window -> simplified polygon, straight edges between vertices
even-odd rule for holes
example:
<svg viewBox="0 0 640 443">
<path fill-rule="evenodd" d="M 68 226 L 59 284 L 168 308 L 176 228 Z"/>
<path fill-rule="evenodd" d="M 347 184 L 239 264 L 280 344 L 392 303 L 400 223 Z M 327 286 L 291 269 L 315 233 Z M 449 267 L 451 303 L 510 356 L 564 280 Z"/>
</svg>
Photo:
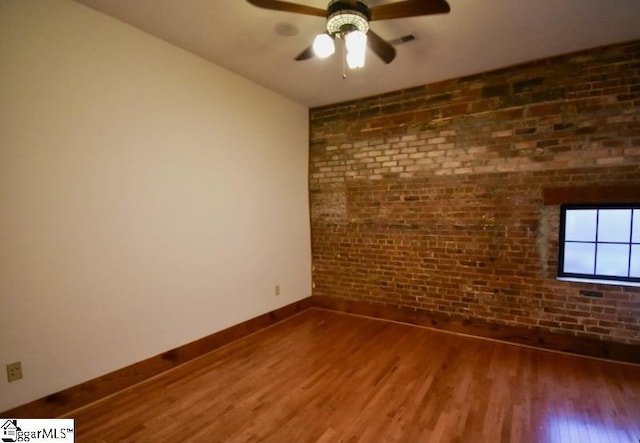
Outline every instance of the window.
<svg viewBox="0 0 640 443">
<path fill-rule="evenodd" d="M 582 281 L 640 286 L 640 204 L 617 205 L 561 205 L 558 271 L 558 278 L 563 280 Z"/>
</svg>

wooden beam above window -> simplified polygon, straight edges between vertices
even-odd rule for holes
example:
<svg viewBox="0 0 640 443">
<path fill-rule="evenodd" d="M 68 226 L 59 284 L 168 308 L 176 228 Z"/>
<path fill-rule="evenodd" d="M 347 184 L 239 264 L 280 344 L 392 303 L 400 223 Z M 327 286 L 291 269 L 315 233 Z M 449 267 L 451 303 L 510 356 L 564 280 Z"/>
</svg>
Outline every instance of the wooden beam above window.
<svg viewBox="0 0 640 443">
<path fill-rule="evenodd" d="M 592 186 L 570 187 L 556 187 L 543 189 L 543 203 L 546 205 L 552 205 L 568 203 L 577 204 L 623 203 L 640 203 L 640 185 L 617 185 L 615 186 Z"/>
</svg>

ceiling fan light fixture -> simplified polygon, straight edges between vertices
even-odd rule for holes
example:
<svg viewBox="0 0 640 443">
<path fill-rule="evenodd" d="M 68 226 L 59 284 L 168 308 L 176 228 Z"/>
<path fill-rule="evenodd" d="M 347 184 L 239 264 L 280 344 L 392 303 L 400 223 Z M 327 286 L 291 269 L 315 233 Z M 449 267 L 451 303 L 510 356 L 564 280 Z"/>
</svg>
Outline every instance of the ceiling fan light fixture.
<svg viewBox="0 0 640 443">
<path fill-rule="evenodd" d="M 324 33 L 316 36 L 314 40 L 312 48 L 316 56 L 320 58 L 325 58 L 331 56 L 335 51 L 335 45 L 333 39 L 328 34 Z"/>
<path fill-rule="evenodd" d="M 377 34 L 369 29 L 369 21 L 387 20 L 449 13 L 451 9 L 447 0 L 399 0 L 392 3 L 375 5 L 369 8 L 367 0 L 330 0 L 326 10 L 284 0 L 246 0 L 251 4 L 261 8 L 326 18 L 326 34 L 333 39 L 346 39 L 347 35 L 356 31 L 368 34 L 369 46 L 374 54 L 387 64 L 392 62 L 396 56 L 396 50 L 392 45 Z M 364 52 L 351 51 L 349 66 L 362 66 L 364 62 Z M 313 46 L 309 46 L 295 58 L 296 61 L 307 60 L 315 55 Z"/>
</svg>

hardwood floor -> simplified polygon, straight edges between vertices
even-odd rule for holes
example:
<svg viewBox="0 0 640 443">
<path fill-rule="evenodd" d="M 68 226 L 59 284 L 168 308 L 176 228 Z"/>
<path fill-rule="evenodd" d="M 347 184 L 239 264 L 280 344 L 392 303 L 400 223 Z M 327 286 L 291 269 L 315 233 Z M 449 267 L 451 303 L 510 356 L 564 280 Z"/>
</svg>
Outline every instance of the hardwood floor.
<svg viewBox="0 0 640 443">
<path fill-rule="evenodd" d="M 493 442 L 640 443 L 640 367 L 577 357 L 445 333 L 428 329 L 316 309 L 311 309 L 123 392 L 67 415 L 76 420 L 76 442 Z"/>
</svg>

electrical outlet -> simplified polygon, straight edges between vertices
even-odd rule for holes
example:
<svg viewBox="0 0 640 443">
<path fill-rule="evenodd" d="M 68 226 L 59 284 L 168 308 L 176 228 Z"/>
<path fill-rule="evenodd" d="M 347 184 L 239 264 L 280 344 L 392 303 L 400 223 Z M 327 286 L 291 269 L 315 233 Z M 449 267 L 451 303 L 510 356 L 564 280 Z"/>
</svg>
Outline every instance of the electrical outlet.
<svg viewBox="0 0 640 443">
<path fill-rule="evenodd" d="M 23 377 L 22 371 L 21 362 L 16 362 L 14 363 L 8 364 L 6 365 L 7 371 L 7 378 L 8 382 L 11 382 L 22 379 Z"/>
<path fill-rule="evenodd" d="M 279 296 L 280 294 L 280 285 L 275 285 L 275 287 L 274 292 L 275 296 Z"/>
</svg>

